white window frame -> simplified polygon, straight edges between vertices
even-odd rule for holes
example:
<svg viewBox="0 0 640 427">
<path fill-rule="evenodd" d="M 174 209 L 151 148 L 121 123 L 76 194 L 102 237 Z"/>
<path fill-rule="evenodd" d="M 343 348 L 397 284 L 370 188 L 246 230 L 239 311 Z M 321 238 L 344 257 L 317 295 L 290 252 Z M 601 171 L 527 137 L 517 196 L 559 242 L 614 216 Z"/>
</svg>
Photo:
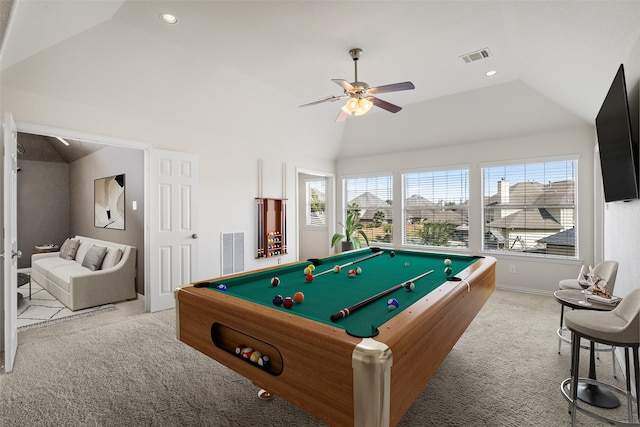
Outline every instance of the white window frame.
<svg viewBox="0 0 640 427">
<path fill-rule="evenodd" d="M 470 224 L 470 198 L 471 186 L 470 179 L 471 169 L 469 164 L 463 164 L 461 165 L 451 165 L 439 167 L 435 167 L 407 170 L 401 171 L 402 201 L 402 239 L 403 245 L 415 248 L 427 248 L 431 250 L 436 250 L 445 249 L 449 251 L 469 251 L 470 241 L 469 243 L 470 230 L 468 231 L 466 245 L 462 246 L 438 246 L 414 243 L 407 241 L 407 205 L 407 198 L 413 195 L 407 193 L 407 175 L 424 173 L 428 174 L 451 171 L 466 171 L 466 198 L 467 208 L 466 217 L 468 227 Z"/>
<path fill-rule="evenodd" d="M 315 177 L 313 178 L 307 178 L 304 180 L 305 184 L 305 228 L 309 229 L 318 230 L 327 230 L 327 214 L 326 210 L 327 204 L 327 193 L 328 179 L 325 177 Z M 325 205 L 323 223 L 321 224 L 313 223 L 311 220 L 311 183 L 316 182 L 324 182 L 324 207 Z"/>
<path fill-rule="evenodd" d="M 518 257 L 575 260 L 580 258 L 578 233 L 579 227 L 579 182 L 580 156 L 576 154 L 570 155 L 554 156 L 538 158 L 516 159 L 492 162 L 483 162 L 479 164 L 481 179 L 481 239 L 480 244 L 482 252 L 494 255 L 498 254 Z M 561 161 L 574 162 L 574 193 L 573 218 L 575 230 L 575 244 L 574 255 L 566 255 L 542 253 L 513 251 L 506 248 L 501 249 L 496 248 L 488 248 L 486 244 L 486 235 L 487 229 L 486 225 L 485 192 L 485 169 L 500 167 L 504 167 L 542 163 L 563 162 Z M 510 185 L 515 184 L 510 182 Z"/>
<path fill-rule="evenodd" d="M 393 205 L 396 201 L 394 198 L 394 182 L 396 177 L 393 172 L 387 171 L 383 171 L 378 173 L 357 175 L 342 176 L 342 192 L 343 208 L 342 208 L 339 220 L 343 224 L 347 216 L 349 201 L 350 203 L 347 187 L 347 181 L 351 180 L 366 179 L 389 179 L 389 185 L 388 189 L 389 193 L 389 198 L 383 201 L 391 200 L 392 204 L 388 206 L 389 212 L 393 212 L 394 207 Z M 390 242 L 388 242 L 381 240 L 369 240 L 370 244 L 375 244 L 375 246 L 383 246 L 393 243 L 393 232 L 392 230 Z M 343 228 L 339 226 L 337 232 L 343 232 Z M 396 227 L 397 223 L 392 223 L 391 226 Z M 365 226 L 364 230 L 366 233 L 368 229 Z M 358 207 L 361 209 L 364 207 L 360 206 Z M 370 238 L 370 237 L 368 232 L 367 234 Z"/>
</svg>

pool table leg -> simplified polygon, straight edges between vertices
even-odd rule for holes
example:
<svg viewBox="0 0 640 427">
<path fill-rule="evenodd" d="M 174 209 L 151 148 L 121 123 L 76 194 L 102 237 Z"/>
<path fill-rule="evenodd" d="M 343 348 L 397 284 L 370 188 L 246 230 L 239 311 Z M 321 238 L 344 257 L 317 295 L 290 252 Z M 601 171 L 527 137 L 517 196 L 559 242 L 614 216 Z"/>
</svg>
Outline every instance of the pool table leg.
<svg viewBox="0 0 640 427">
<path fill-rule="evenodd" d="M 393 361 L 392 353 L 387 345 L 369 338 L 365 338 L 355 347 L 352 356 L 354 404 L 354 427 L 388 427 L 390 422 L 390 390 L 391 368 Z"/>
</svg>

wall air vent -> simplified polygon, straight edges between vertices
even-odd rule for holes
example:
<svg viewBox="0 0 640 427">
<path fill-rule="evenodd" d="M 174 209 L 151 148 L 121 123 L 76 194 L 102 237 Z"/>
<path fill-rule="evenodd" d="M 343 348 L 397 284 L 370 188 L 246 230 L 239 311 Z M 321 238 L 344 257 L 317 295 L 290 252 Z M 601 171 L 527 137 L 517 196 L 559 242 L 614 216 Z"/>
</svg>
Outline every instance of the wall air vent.
<svg viewBox="0 0 640 427">
<path fill-rule="evenodd" d="M 221 233 L 222 253 L 222 274 L 225 275 L 236 273 L 244 271 L 244 232 L 237 232 L 233 233 Z"/>
<path fill-rule="evenodd" d="M 491 51 L 487 48 L 486 48 L 466 54 L 459 57 L 462 58 L 465 63 L 469 63 L 488 58 L 491 56 Z"/>
</svg>

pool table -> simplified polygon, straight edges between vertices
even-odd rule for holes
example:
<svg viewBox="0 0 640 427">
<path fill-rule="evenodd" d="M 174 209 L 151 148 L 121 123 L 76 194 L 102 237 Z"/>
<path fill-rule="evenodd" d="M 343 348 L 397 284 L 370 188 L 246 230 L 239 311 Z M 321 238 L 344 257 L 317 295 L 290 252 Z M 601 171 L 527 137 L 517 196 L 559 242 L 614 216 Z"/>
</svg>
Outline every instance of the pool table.
<svg viewBox="0 0 640 427">
<path fill-rule="evenodd" d="M 293 263 L 186 285 L 175 290 L 178 339 L 254 382 L 257 386 L 285 399 L 330 425 L 345 426 L 386 426 L 398 423 L 494 290 L 496 260 L 491 257 L 479 257 L 382 248 L 366 248 L 323 258 Z M 294 297 L 296 292 L 304 293 L 304 300 L 288 308 L 273 303 L 275 295 Z M 238 353 L 244 346 L 269 357 L 268 364 L 259 359 L 250 360 Z M 390 298 L 397 300 L 398 307 L 392 310 L 387 306 Z M 451 273 L 445 274 L 445 259 L 450 260 Z M 311 273 L 303 271 L 311 264 L 315 267 Z M 271 285 L 274 276 L 280 280 L 277 286 Z M 341 318 L 332 318 L 336 313 L 349 314 Z M 348 274 L 359 267 L 357 274 Z M 406 284 L 413 281 L 412 289 Z"/>
</svg>

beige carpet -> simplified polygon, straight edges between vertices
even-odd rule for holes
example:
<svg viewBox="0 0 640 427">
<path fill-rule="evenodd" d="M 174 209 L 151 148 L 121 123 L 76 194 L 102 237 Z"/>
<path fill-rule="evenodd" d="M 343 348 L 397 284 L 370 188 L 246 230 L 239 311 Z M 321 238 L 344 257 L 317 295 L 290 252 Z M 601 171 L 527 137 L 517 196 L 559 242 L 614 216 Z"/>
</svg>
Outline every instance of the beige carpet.
<svg viewBox="0 0 640 427">
<path fill-rule="evenodd" d="M 70 320 L 74 318 L 90 316 L 101 312 L 115 310 L 116 308 L 114 304 L 110 304 L 73 311 L 68 308 L 37 283 L 32 280 L 30 292 L 28 283 L 18 288 L 18 292 L 23 296 L 18 305 L 17 326 L 20 331 L 32 328 L 46 326 L 51 324 Z M 31 291 L 31 298 L 28 297 Z"/>
<path fill-rule="evenodd" d="M 0 376 L 0 425 L 8 427 L 41 426 L 319 426 L 325 425 L 279 397 L 267 402 L 257 399 L 255 387 L 247 380 L 176 340 L 174 310 L 122 318 L 117 311 L 18 333 L 20 344 L 13 373 Z M 566 403 L 560 394 L 560 382 L 569 374 L 569 349 L 566 343 L 558 356 L 555 332 L 559 318 L 559 305 L 552 297 L 501 291 L 496 291 L 402 420 L 401 426 L 566 426 L 570 422 Z M 597 363 L 599 378 L 612 381 L 620 387 L 624 386 L 624 379 L 613 380 L 610 355 L 603 356 Z M 579 413 L 579 425 L 600 425 Z M 586 372 L 588 355 L 584 352 L 582 367 Z"/>
</svg>

